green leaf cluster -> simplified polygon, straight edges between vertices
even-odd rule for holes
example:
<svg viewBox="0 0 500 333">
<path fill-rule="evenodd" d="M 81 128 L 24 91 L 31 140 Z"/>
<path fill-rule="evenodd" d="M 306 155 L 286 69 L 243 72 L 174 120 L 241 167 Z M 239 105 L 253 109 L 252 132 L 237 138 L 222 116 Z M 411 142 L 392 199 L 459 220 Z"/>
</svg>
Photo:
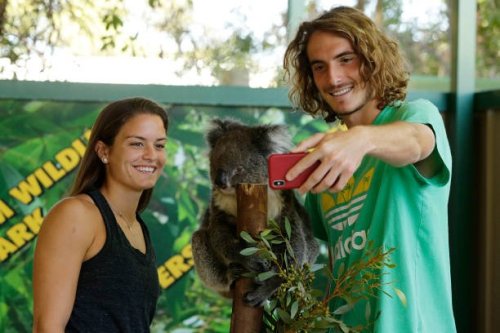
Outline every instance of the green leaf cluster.
<svg viewBox="0 0 500 333">
<path fill-rule="evenodd" d="M 278 275 L 283 281 L 278 290 L 265 305 L 264 318 L 265 332 L 283 333 L 288 332 L 323 332 L 327 329 L 345 333 L 353 333 L 360 332 L 374 323 L 370 321 L 371 315 L 370 302 L 366 303 L 366 325 L 351 327 L 342 321 L 342 315 L 350 311 L 356 303 L 376 296 L 379 290 L 391 297 L 387 292 L 383 291 L 380 272 L 383 267 L 395 268 L 389 258 L 394 249 L 385 250 L 381 248 L 374 249 L 372 244 L 368 245 L 366 255 L 349 267 L 341 266 L 336 276 L 324 265 L 319 264 L 299 266 L 290 243 L 292 232 L 289 221 L 285 221 L 283 229 L 277 222 L 271 220 L 263 231 L 255 237 L 246 232 L 241 232 L 240 236 L 250 245 L 239 253 L 246 256 L 257 255 L 272 262 L 275 266 L 271 270 L 257 274 L 246 274 L 259 281 L 263 281 L 271 277 Z M 322 291 L 314 288 L 315 273 L 322 270 L 335 287 L 332 292 L 325 295 Z M 342 299 L 345 304 L 335 309 L 330 309 L 330 301 L 335 299 Z M 286 250 L 281 256 L 275 253 L 272 246 L 284 244 Z M 394 288 L 397 296 L 406 305 L 406 298 L 401 290 Z M 374 318 L 378 318 L 378 313 Z"/>
</svg>

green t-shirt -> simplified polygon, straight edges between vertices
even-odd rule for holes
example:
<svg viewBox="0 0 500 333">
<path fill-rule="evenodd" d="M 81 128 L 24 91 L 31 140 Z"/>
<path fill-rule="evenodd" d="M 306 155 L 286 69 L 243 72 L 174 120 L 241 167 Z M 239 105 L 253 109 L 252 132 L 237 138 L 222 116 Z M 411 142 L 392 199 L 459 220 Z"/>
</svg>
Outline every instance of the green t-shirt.
<svg viewBox="0 0 500 333">
<path fill-rule="evenodd" d="M 310 214 L 316 236 L 328 242 L 333 254 L 333 269 L 335 277 L 341 264 L 347 267 L 366 254 L 368 242 L 373 242 L 373 247 L 396 248 L 389 258 L 397 267 L 382 269 L 382 283 L 388 283 L 382 288 L 393 297 L 381 293 L 371 298 L 369 307 L 365 301 L 358 302 L 353 309 L 341 317 L 349 325 L 363 325 L 367 322 L 366 313 L 370 313 L 370 322 L 380 310 L 380 316 L 367 331 L 381 333 L 456 333 L 452 308 L 448 232 L 448 203 L 451 173 L 451 154 L 442 118 L 435 106 L 427 100 L 418 100 L 384 108 L 374 121 L 372 125 L 381 125 L 399 121 L 428 124 L 435 133 L 436 143 L 434 153 L 440 162 L 439 171 L 431 178 L 424 178 L 413 165 L 395 167 L 367 155 L 342 192 L 335 194 L 327 191 L 319 194 L 307 194 L 306 207 Z M 407 298 L 406 307 L 395 294 L 394 287 L 401 290 Z M 343 304 L 337 300 L 331 305 L 335 309 Z"/>
</svg>

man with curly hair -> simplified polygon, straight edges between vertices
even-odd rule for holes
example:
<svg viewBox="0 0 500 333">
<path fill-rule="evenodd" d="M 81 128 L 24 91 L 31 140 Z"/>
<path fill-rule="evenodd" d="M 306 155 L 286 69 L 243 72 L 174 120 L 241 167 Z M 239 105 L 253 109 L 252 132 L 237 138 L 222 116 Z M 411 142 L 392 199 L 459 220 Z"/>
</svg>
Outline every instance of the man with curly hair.
<svg viewBox="0 0 500 333">
<path fill-rule="evenodd" d="M 306 206 L 312 218 L 316 236 L 326 241 L 330 249 L 334 276 L 370 254 L 370 249 L 378 248 L 395 249 L 390 258 L 395 265 L 380 268 L 381 290 L 371 297 L 351 300 L 352 308 L 342 315 L 342 320 L 352 327 L 364 327 L 362 332 L 396 333 L 427 332 L 456 333 L 452 306 L 447 213 L 451 173 L 451 154 L 442 118 L 434 105 L 426 100 L 405 101 L 409 76 L 397 43 L 381 32 L 371 20 L 360 11 L 349 7 L 336 7 L 313 20 L 301 24 L 295 37 L 290 43 L 285 53 L 284 66 L 292 85 L 289 95 L 293 103 L 311 115 L 324 117 L 326 121 L 340 120 L 349 130 L 315 134 L 299 143 L 294 151 L 311 151 L 288 172 L 287 179 L 291 180 L 318 160 L 320 164 L 298 191 L 306 194 Z M 335 300 L 331 307 L 338 309 L 345 300 Z M 397 294 L 402 298 L 384 296 Z"/>
</svg>

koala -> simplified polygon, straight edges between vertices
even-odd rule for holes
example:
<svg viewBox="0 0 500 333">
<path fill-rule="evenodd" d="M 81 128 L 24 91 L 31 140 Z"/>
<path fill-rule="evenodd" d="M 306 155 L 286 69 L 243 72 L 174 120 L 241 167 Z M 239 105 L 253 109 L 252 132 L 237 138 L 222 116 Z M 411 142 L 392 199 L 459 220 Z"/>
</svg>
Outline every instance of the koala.
<svg viewBox="0 0 500 333">
<path fill-rule="evenodd" d="M 291 138 L 284 126 L 272 125 L 247 126 L 236 121 L 215 119 L 205 137 L 209 146 L 210 177 L 212 185 L 211 198 L 198 230 L 192 234 L 192 247 L 195 269 L 202 282 L 208 287 L 231 299 L 233 283 L 245 272 L 254 272 L 259 273 L 273 269 L 270 262 L 257 256 L 242 256 L 239 251 L 249 246 L 237 233 L 236 228 L 237 210 L 236 185 L 240 183 L 268 183 L 267 158 L 271 153 L 288 152 L 292 144 Z M 284 228 L 285 218 L 290 222 L 292 229 L 291 243 L 298 265 L 315 262 L 318 252 L 318 245 L 312 234 L 308 215 L 292 190 L 275 191 L 268 187 L 268 220 L 273 219 Z M 244 301 L 251 306 L 260 306 L 277 290 L 282 282 L 280 277 L 276 276 L 262 282 L 255 281 L 252 289 L 246 293 Z M 284 253 L 285 247 L 281 244 L 272 249 L 277 254 Z"/>
</svg>

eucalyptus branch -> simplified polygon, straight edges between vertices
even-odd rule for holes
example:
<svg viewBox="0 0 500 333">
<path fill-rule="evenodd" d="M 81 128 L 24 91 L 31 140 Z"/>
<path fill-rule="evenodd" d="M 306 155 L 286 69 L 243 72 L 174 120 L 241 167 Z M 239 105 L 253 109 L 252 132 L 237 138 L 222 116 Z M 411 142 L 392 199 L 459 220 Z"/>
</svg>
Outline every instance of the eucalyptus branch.
<svg viewBox="0 0 500 333">
<path fill-rule="evenodd" d="M 336 277 L 331 278 L 335 284 L 333 292 L 324 299 L 325 304 L 329 302 L 333 299 L 340 297 L 351 303 L 361 299 L 375 296 L 374 292 L 381 289 L 383 285 L 380 281 L 381 279 L 380 271 L 385 266 L 391 268 L 396 267 L 387 259 L 395 249 L 394 248 L 384 251 L 383 248 L 373 249 L 373 245 L 369 243 L 366 250 L 366 255 L 353 264 L 345 271 L 344 264 L 340 266 Z"/>
<path fill-rule="evenodd" d="M 282 227 L 276 222 L 272 220 L 268 222 L 268 227 L 255 237 L 245 232 L 241 232 L 241 236 L 250 246 L 241 251 L 241 255 L 256 255 L 271 262 L 273 268 L 267 272 L 246 274 L 248 276 L 262 281 L 277 275 L 281 278 L 283 282 L 271 299 L 266 303 L 264 314 L 265 331 L 278 333 L 293 332 L 322 332 L 329 328 L 335 328 L 344 333 L 354 333 L 359 332 L 373 323 L 367 322 L 365 326 L 350 327 L 341 320 L 342 315 L 351 310 L 358 301 L 376 297 L 379 291 L 386 293 L 382 288 L 386 283 L 381 282 L 381 272 L 384 267 L 392 268 L 396 266 L 390 262 L 389 257 L 395 249 L 384 250 L 383 248 L 373 249 L 372 243 L 367 244 L 366 255 L 346 269 L 341 264 L 336 277 L 326 266 L 316 264 L 299 266 L 290 243 L 292 231 L 289 221 L 285 220 Z M 335 286 L 334 290 L 326 296 L 323 292 L 313 288 L 315 272 L 322 269 Z M 335 299 L 344 299 L 345 304 L 331 311 L 328 304 Z M 401 291 L 394 288 L 398 297 L 406 304 L 406 299 Z M 283 247 L 287 249 L 280 256 L 276 255 L 276 247 Z"/>
</svg>

